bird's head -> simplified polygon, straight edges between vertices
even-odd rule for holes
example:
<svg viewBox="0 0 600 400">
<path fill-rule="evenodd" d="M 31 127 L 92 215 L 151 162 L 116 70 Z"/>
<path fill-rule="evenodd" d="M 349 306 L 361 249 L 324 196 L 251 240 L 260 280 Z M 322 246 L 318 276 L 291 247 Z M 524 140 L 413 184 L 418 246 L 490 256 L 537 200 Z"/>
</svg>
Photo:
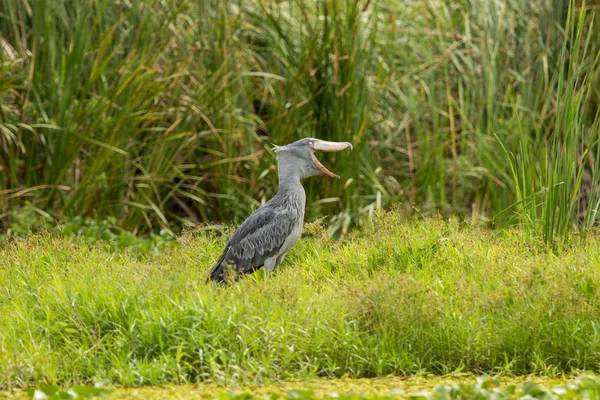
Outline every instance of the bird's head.
<svg viewBox="0 0 600 400">
<path fill-rule="evenodd" d="M 352 144 L 347 142 L 333 142 L 312 138 L 305 138 L 294 142 L 285 146 L 275 146 L 273 150 L 277 153 L 280 174 L 291 174 L 303 178 L 319 175 L 326 175 L 333 178 L 339 179 L 340 177 L 327 169 L 321 164 L 314 154 L 316 151 L 329 152 L 336 152 L 348 148 L 352 149 Z"/>
</svg>

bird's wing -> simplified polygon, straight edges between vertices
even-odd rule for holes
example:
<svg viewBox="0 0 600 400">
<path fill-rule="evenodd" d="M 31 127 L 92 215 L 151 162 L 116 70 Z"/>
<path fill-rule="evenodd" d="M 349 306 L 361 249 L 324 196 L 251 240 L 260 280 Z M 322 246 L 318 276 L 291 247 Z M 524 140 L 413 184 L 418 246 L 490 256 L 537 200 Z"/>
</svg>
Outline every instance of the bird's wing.
<svg viewBox="0 0 600 400">
<path fill-rule="evenodd" d="M 236 264 L 238 274 L 248 272 L 255 267 L 262 266 L 266 259 L 276 255 L 286 240 L 290 236 L 298 217 L 297 213 L 292 209 L 277 207 L 261 207 L 243 222 L 229 241 L 219 262 Z"/>
</svg>

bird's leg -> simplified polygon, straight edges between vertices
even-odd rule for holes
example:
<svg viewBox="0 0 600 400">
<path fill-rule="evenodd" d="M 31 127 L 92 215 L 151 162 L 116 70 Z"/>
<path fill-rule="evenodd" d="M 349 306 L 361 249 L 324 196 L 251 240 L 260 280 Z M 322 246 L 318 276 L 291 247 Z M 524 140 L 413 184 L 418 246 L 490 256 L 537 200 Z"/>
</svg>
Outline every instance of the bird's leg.
<svg viewBox="0 0 600 400">
<path fill-rule="evenodd" d="M 284 258 L 287 253 L 280 254 L 277 258 L 274 269 L 277 269 L 279 265 L 280 265 Z"/>
<path fill-rule="evenodd" d="M 285 256 L 285 253 L 281 254 L 281 255 L 267 259 L 264 264 L 265 272 L 265 274 L 267 277 L 272 275 L 275 272 Z"/>
<path fill-rule="evenodd" d="M 277 261 L 278 257 L 274 256 L 273 257 L 267 258 L 264 263 L 265 275 L 268 276 L 276 269 L 277 265 Z"/>
</svg>

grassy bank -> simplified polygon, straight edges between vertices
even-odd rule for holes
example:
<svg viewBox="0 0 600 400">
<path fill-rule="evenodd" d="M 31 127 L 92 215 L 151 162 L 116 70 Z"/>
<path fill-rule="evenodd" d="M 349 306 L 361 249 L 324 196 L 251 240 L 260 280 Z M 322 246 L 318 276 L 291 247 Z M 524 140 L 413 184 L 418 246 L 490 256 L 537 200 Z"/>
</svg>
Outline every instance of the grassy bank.
<svg viewBox="0 0 600 400">
<path fill-rule="evenodd" d="M 325 160 L 344 177 L 341 181 L 314 179 L 308 183 L 308 219 L 332 215 L 329 230 L 338 234 L 365 222 L 374 210 L 400 202 L 418 205 L 422 214 L 460 214 L 497 225 L 520 224 L 548 241 L 578 226 L 592 226 L 598 219 L 600 168 L 598 138 L 600 28 L 597 3 L 574 0 L 507 1 L 479 0 L 464 2 L 406 0 L 364 1 L 270 1 L 102 0 L 52 1 L 0 0 L 0 232 L 43 226 L 71 217 L 114 218 L 118 227 L 141 233 L 175 229 L 198 222 L 241 221 L 250 210 L 275 193 L 277 180 L 271 143 L 284 144 L 305 136 L 353 142 L 355 151 Z M 27 204 L 37 219 L 22 220 L 19 210 Z"/>
<path fill-rule="evenodd" d="M 77 386 L 71 388 L 71 393 L 78 393 L 83 398 L 88 398 L 87 393 L 94 391 L 112 400 L 121 399 L 173 399 L 194 398 L 228 400 L 250 400 L 254 399 L 293 400 L 337 399 L 346 400 L 387 400 L 409 398 L 415 400 L 484 399 L 497 400 L 510 400 L 540 398 L 551 398 L 557 400 L 566 400 L 586 398 L 595 398 L 600 392 L 600 382 L 595 375 L 588 373 L 576 378 L 562 377 L 558 378 L 532 377 L 473 377 L 463 373 L 458 376 L 439 376 L 395 377 L 360 379 L 315 379 L 299 381 L 287 381 L 256 385 L 257 384 L 219 386 L 215 384 L 203 384 L 167 385 L 159 387 L 116 388 Z M 29 398 L 35 393 L 32 389 L 29 394 L 21 390 L 0 391 L 0 398 L 19 400 Z M 40 386 L 37 390 L 47 394 L 55 394 L 58 387 Z M 61 399 L 73 398 L 63 391 Z M 50 400 L 54 400 L 54 396 L 50 395 Z"/>
<path fill-rule="evenodd" d="M 167 385 L 160 387 L 122 388 L 102 388 L 110 400 L 123 399 L 172 399 L 195 398 L 229 400 L 250 400 L 254 399 L 293 400 L 337 399 L 346 400 L 387 400 L 409 398 L 416 400 L 478 399 L 509 400 L 538 398 L 550 398 L 558 400 L 593 398 L 600 392 L 600 383 L 597 377 L 589 374 L 573 379 L 565 377 L 556 378 L 532 377 L 473 377 L 466 374 L 457 374 L 462 376 L 395 377 L 360 379 L 315 379 L 299 381 L 287 381 L 256 385 L 230 385 L 223 387 L 215 384 L 177 385 Z M 21 399 L 30 398 L 24 391 L 16 390 L 10 393 L 0 391 L 0 398 Z M 45 393 L 52 393 L 57 388 L 41 387 Z M 83 393 L 83 388 L 75 386 L 74 391 L 78 389 Z"/>
<path fill-rule="evenodd" d="M 79 239 L 37 235 L 8 245 L 0 251 L 0 388 L 21 387 L 42 381 L 67 384 L 102 379 L 125 385 L 196 382 L 260 382 L 265 380 L 316 377 L 370 377 L 398 374 L 469 372 L 553 375 L 587 369 L 598 370 L 600 361 L 599 308 L 600 238 L 596 235 L 581 237 L 551 247 L 535 242 L 518 230 L 496 234 L 481 229 L 438 220 L 407 222 L 395 213 L 378 216 L 373 227 L 353 234 L 345 243 L 333 243 L 322 227 L 308 224 L 304 239 L 294 248 L 277 275 L 269 280 L 260 275 L 225 289 L 204 283 L 207 271 L 228 237 L 204 232 L 182 236 L 178 245 L 165 247 L 159 252 L 115 251 L 109 244 L 100 242 L 91 245 Z"/>
</svg>

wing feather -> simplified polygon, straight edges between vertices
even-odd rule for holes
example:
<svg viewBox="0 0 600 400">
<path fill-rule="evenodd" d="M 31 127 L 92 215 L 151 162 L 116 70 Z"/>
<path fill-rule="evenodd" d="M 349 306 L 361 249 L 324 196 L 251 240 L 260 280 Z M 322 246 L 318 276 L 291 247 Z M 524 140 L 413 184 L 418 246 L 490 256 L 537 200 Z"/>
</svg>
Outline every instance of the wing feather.
<svg viewBox="0 0 600 400">
<path fill-rule="evenodd" d="M 237 273 L 244 273 L 263 265 L 266 259 L 276 255 L 286 240 L 290 235 L 298 218 L 298 214 L 293 209 L 277 207 L 261 207 L 247 219 L 236 231 L 228 243 L 219 262 L 236 264 Z"/>
</svg>

